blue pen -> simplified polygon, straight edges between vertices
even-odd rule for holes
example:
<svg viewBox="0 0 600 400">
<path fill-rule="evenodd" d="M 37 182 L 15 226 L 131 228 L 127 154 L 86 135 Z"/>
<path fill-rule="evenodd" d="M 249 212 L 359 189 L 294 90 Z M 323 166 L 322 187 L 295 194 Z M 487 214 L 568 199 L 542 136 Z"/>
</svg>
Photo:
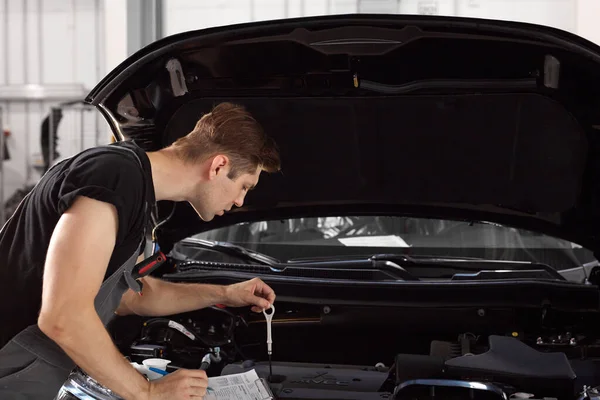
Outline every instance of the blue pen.
<svg viewBox="0 0 600 400">
<path fill-rule="evenodd" d="M 149 370 L 160 374 L 164 376 L 168 374 L 168 372 L 162 370 L 154 367 L 148 367 Z"/>
</svg>

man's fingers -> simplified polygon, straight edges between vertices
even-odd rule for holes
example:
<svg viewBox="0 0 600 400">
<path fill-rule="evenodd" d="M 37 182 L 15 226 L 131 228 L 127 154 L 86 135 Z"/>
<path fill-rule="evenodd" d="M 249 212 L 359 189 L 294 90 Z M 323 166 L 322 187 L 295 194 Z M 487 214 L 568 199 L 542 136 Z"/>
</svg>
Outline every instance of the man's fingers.
<svg viewBox="0 0 600 400">
<path fill-rule="evenodd" d="M 267 299 L 269 302 L 269 303 L 273 304 L 275 301 L 276 296 L 273 290 L 271 290 L 271 292 L 267 294 Z"/>
<path fill-rule="evenodd" d="M 189 394 L 189 398 L 196 399 L 203 399 L 206 394 L 206 390 L 205 389 L 201 390 L 195 391 Z"/>
<path fill-rule="evenodd" d="M 207 376 L 206 371 L 199 369 L 180 369 L 176 372 L 182 371 L 180 373 L 184 374 L 189 377 L 207 380 Z"/>
<path fill-rule="evenodd" d="M 205 388 L 208 386 L 208 379 L 206 371 L 198 369 L 198 370 L 185 369 L 181 369 L 172 374 L 178 373 L 182 374 L 185 380 L 183 381 L 187 384 L 192 387 Z"/>
<path fill-rule="evenodd" d="M 152 395 L 151 399 L 158 398 L 162 399 L 165 398 L 189 399 L 194 398 L 201 399 L 206 395 L 208 383 L 206 372 L 202 370 L 178 369 L 178 370 L 165 376 L 162 378 L 151 382 Z"/>
<path fill-rule="evenodd" d="M 206 382 L 204 383 L 198 381 L 196 382 L 192 382 L 190 383 L 190 387 L 196 391 L 204 391 L 207 389 L 208 385 Z"/>
<path fill-rule="evenodd" d="M 261 294 L 267 299 L 270 304 L 273 304 L 275 300 L 275 293 L 273 289 L 268 285 L 261 280 L 259 280 L 259 285 L 258 283 L 257 291 Z"/>
<path fill-rule="evenodd" d="M 189 383 L 191 387 L 198 388 L 204 388 L 204 389 L 208 387 L 208 380 L 206 379 L 195 378 L 191 378 Z"/>
<path fill-rule="evenodd" d="M 246 300 L 249 305 L 253 305 L 260 308 L 261 310 L 269 308 L 271 304 L 265 299 L 261 297 L 259 297 L 251 293 L 247 293 Z"/>
<path fill-rule="evenodd" d="M 202 398 L 206 394 L 206 390 L 208 386 L 208 381 L 205 370 L 187 370 L 184 380 L 184 384 L 192 398 L 195 396 Z"/>
<path fill-rule="evenodd" d="M 272 304 L 274 303 L 275 299 L 275 294 L 273 290 L 269 286 L 265 284 L 264 289 L 263 287 L 262 293 L 267 300 Z"/>
<path fill-rule="evenodd" d="M 230 298 L 228 305 L 233 306 L 251 306 L 251 310 L 258 313 L 271 307 L 275 300 L 275 294 L 272 288 L 267 285 L 259 278 L 254 278 L 250 280 L 232 285 L 229 296 Z"/>
</svg>

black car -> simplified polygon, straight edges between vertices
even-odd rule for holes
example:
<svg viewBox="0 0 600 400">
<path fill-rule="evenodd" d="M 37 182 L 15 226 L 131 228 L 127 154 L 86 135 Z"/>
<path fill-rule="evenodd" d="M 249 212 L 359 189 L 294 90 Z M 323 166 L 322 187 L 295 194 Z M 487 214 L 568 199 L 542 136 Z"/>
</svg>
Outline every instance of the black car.
<svg viewBox="0 0 600 400">
<path fill-rule="evenodd" d="M 589 399 L 600 396 L 592 387 L 600 385 L 600 304 L 598 259 L 600 242 L 600 47 L 579 37 L 553 28 L 512 22 L 438 17 L 363 14 L 293 19 L 228 26 L 178 34 L 148 45 L 116 68 L 86 97 L 106 118 L 118 140 L 134 140 L 148 151 L 163 148 L 190 131 L 200 116 L 221 100 L 245 105 L 278 143 L 282 156 L 282 173 L 263 177 L 243 207 L 205 224 L 187 204 L 160 203 L 155 214 L 157 248 L 169 256 L 167 262 L 153 273 L 167 280 L 227 284 L 258 276 L 276 290 L 271 371 L 267 360 L 265 316 L 246 309 L 214 308 L 160 318 L 124 317 L 115 319 L 108 328 L 120 350 L 135 363 L 153 357 L 170 359 L 168 370 L 200 367 L 203 359 L 210 360 L 209 377 L 225 377 L 253 370 L 278 399 L 493 399 L 526 398 Z"/>
</svg>

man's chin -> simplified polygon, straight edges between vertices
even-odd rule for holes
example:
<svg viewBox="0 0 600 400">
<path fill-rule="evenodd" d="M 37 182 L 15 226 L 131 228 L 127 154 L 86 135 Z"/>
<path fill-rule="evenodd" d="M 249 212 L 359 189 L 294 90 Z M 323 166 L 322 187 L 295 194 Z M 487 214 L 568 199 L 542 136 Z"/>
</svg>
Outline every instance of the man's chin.
<svg viewBox="0 0 600 400">
<path fill-rule="evenodd" d="M 216 215 L 212 214 L 209 216 L 204 216 L 198 213 L 199 216 L 201 220 L 205 222 L 209 222 L 213 220 L 215 216 Z"/>
<path fill-rule="evenodd" d="M 213 220 L 215 215 L 213 214 L 204 215 L 200 210 L 200 209 L 194 206 L 194 204 L 188 201 L 188 202 L 194 210 L 201 220 L 205 222 L 209 222 Z"/>
</svg>

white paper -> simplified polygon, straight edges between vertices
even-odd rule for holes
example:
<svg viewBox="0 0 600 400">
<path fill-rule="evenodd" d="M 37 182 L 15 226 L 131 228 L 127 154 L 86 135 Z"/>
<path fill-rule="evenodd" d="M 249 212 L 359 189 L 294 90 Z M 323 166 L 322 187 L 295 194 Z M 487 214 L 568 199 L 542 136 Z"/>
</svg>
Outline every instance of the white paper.
<svg viewBox="0 0 600 400">
<path fill-rule="evenodd" d="M 410 247 L 401 237 L 394 235 L 389 235 L 385 236 L 366 236 L 356 237 L 340 238 L 338 239 L 343 245 L 351 247 Z"/>
<path fill-rule="evenodd" d="M 272 399 L 272 396 L 266 388 L 253 369 L 244 373 L 228 375 L 217 377 L 212 377 L 208 379 L 208 386 L 207 393 L 204 397 L 204 400 L 265 400 Z"/>
</svg>

